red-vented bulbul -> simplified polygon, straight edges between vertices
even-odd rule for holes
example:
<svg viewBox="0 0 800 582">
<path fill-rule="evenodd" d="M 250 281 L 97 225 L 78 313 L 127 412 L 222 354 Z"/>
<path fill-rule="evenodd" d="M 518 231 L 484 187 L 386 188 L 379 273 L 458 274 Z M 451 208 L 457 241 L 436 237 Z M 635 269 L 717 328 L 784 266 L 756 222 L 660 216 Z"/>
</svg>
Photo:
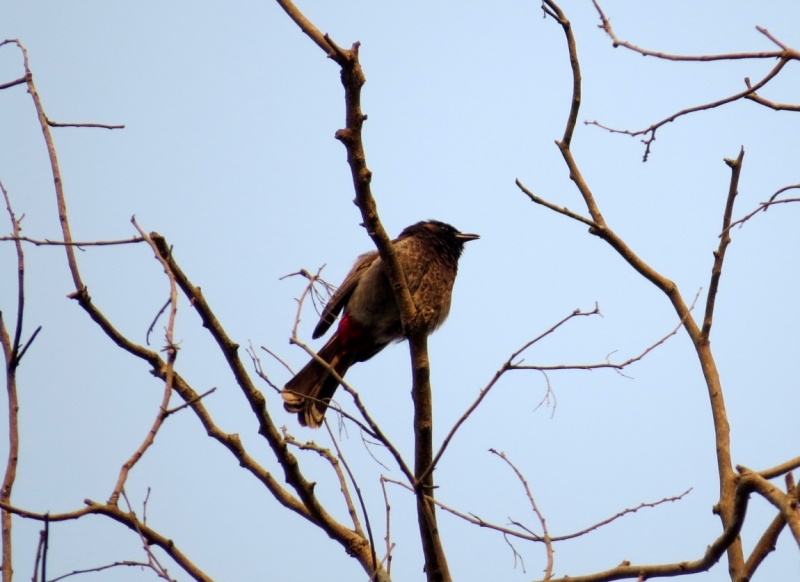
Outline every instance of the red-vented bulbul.
<svg viewBox="0 0 800 582">
<path fill-rule="evenodd" d="M 312 336 L 315 340 L 325 333 L 344 308 L 338 329 L 317 354 L 342 378 L 353 363 L 367 361 L 393 341 L 401 341 L 403 336 L 400 314 L 383 263 L 376 250 L 361 255 L 325 307 Z M 405 228 L 393 242 L 395 251 L 403 268 L 411 295 L 418 310 L 428 315 L 426 333 L 430 334 L 445 322 L 450 309 L 452 289 L 456 278 L 458 262 L 467 241 L 477 239 L 479 235 L 462 233 L 450 225 L 430 219 Z M 321 425 L 330 400 L 339 384 L 327 367 L 313 359 L 285 385 L 282 394 L 285 410 L 297 414 L 301 425 L 316 428 Z"/>
</svg>

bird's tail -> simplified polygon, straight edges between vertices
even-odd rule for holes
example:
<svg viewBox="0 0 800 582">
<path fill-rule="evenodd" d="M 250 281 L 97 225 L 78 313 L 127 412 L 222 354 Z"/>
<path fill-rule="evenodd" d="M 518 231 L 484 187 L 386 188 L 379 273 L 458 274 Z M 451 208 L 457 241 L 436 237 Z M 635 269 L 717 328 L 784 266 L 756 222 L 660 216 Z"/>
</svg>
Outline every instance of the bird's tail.
<svg viewBox="0 0 800 582">
<path fill-rule="evenodd" d="M 341 379 L 355 360 L 354 355 L 343 347 L 337 331 L 318 353 L 319 357 L 329 364 L 330 369 L 314 358 L 292 378 L 284 387 L 281 394 L 284 401 L 284 407 L 288 412 L 297 413 L 299 422 L 303 426 L 317 428 L 321 426 L 328 404 L 339 385 L 339 381 L 329 372 L 332 367 Z"/>
</svg>

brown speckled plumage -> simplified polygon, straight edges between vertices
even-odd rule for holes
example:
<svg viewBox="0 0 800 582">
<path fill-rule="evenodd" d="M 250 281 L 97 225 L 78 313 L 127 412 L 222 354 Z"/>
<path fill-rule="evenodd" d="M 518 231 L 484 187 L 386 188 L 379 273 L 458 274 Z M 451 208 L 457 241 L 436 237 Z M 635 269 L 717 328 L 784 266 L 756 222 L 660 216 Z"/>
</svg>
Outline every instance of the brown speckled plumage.
<svg viewBox="0 0 800 582">
<path fill-rule="evenodd" d="M 377 252 L 373 251 L 359 256 L 350 272 L 327 304 L 313 333 L 316 339 L 329 329 L 340 312 L 344 311 L 338 329 L 318 353 L 342 377 L 352 364 L 368 360 L 391 342 L 403 339 L 399 311 L 381 260 Z M 392 242 L 403 268 L 412 298 L 417 308 L 427 319 L 427 334 L 431 333 L 441 326 L 449 314 L 453 286 L 464 243 L 480 237 L 476 235 L 463 234 L 450 225 L 436 221 L 423 221 L 408 227 Z M 298 414 L 300 425 L 318 427 L 322 422 L 328 403 L 339 383 L 322 364 L 313 359 L 287 383 L 282 393 L 286 410 Z"/>
</svg>

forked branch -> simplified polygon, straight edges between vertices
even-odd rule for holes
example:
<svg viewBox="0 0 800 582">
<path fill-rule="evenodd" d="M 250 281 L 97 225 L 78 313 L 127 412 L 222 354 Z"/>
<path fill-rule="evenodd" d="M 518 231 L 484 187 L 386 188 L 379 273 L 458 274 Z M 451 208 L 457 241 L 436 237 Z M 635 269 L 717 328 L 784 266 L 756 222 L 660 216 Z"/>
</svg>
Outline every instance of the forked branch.
<svg viewBox="0 0 800 582">
<path fill-rule="evenodd" d="M 648 50 L 619 39 L 611 26 L 610 20 L 604 13 L 597 0 L 592 0 L 601 20 L 601 27 L 611 39 L 614 47 L 622 47 L 642 55 L 673 61 L 708 62 L 713 61 L 778 59 L 778 64 L 753 86 L 748 78 L 745 79 L 746 89 L 731 96 L 708 103 L 683 109 L 642 130 L 623 130 L 611 128 L 596 121 L 584 121 L 588 125 L 595 125 L 610 132 L 632 136 L 646 136 L 642 140 L 646 147 L 643 159 L 646 163 L 651 151 L 651 147 L 656 138 L 656 131 L 661 127 L 683 116 L 696 112 L 716 108 L 741 99 L 748 99 L 776 110 L 800 111 L 800 106 L 775 103 L 758 96 L 756 92 L 772 80 L 783 68 L 791 60 L 800 60 L 800 52 L 787 46 L 772 35 L 767 29 L 757 26 L 757 30 L 781 49 L 776 51 L 731 53 L 714 55 L 678 55 Z"/>
</svg>

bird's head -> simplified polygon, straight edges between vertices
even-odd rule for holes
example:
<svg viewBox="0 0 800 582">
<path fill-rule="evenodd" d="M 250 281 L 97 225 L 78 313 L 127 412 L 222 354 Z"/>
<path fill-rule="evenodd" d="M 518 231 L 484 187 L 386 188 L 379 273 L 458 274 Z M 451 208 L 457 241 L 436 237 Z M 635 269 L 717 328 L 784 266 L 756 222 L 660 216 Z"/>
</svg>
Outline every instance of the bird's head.
<svg viewBox="0 0 800 582">
<path fill-rule="evenodd" d="M 462 233 L 451 225 L 446 223 L 435 220 L 428 220 L 416 223 L 404 229 L 400 234 L 399 238 L 414 236 L 428 238 L 441 244 L 456 254 L 456 258 L 462 253 L 464 244 L 468 241 L 479 239 L 480 235 L 474 234 Z"/>
</svg>

